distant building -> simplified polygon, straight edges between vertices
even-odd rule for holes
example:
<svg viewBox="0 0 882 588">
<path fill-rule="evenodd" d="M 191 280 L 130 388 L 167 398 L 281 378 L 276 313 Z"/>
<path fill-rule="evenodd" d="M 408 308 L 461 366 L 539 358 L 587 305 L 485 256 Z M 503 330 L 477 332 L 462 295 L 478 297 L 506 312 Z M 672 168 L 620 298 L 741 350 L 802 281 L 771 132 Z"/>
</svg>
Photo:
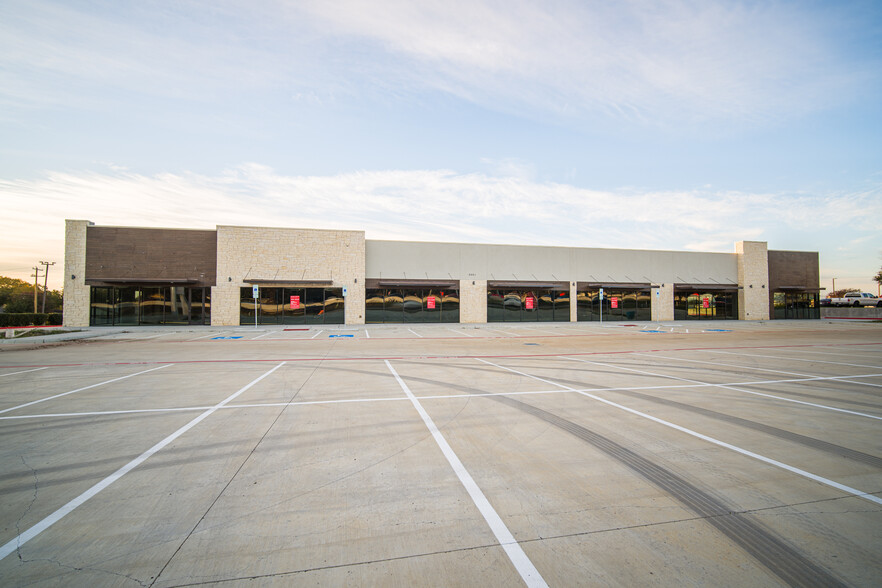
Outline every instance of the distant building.
<svg viewBox="0 0 882 588">
<path fill-rule="evenodd" d="M 225 226 L 204 230 L 96 226 L 87 220 L 66 221 L 64 320 L 66 326 L 107 325 L 201 324 L 228 326 L 253 323 L 266 324 L 478 323 L 490 322 L 585 321 L 604 321 L 659 321 L 704 319 L 732 319 L 749 320 L 819 318 L 819 261 L 817 252 L 769 251 L 765 242 L 743 241 L 736 243 L 734 253 L 723 253 L 371 240 L 361 231 Z"/>
</svg>

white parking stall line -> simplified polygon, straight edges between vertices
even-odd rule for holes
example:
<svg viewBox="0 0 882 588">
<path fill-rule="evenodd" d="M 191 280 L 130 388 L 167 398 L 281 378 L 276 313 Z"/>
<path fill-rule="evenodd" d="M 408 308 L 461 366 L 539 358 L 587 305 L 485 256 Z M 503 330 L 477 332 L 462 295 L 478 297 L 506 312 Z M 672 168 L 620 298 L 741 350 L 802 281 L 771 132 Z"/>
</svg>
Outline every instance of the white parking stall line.
<svg viewBox="0 0 882 588">
<path fill-rule="evenodd" d="M 730 352 L 718 350 L 700 350 L 704 352 L 724 354 L 747 357 L 755 357 L 776 360 L 784 359 L 792 361 L 797 361 L 815 363 L 819 363 L 852 367 L 861 367 L 878 369 L 882 369 L 882 366 L 878 365 L 857 364 L 853 363 L 826 361 L 815 359 L 808 359 L 768 355 Z"/>
<path fill-rule="evenodd" d="M 485 328 L 481 330 L 485 332 L 492 333 L 490 334 L 496 333 L 496 337 L 502 336 L 508 338 L 512 336 L 510 333 L 506 332 L 496 329 L 489 329 Z"/>
<path fill-rule="evenodd" d="M 600 388 L 592 387 L 571 389 L 533 390 L 501 392 L 448 394 L 417 396 L 421 400 L 465 398 L 503 396 L 526 396 L 533 395 L 566 394 L 574 392 L 613 392 L 621 390 L 634 391 L 650 391 L 694 389 L 725 385 L 721 384 L 714 385 L 697 383 L 647 386 L 608 387 Z M 144 409 L 133 409 L 61 413 L 48 413 L 0 416 L 0 421 L 9 420 L 27 420 L 47 418 L 57 418 L 84 417 L 126 414 L 196 411 L 206 410 L 211 406 L 192 406 Z M 402 401 L 408 399 L 400 397 L 387 397 L 383 398 L 353 398 L 275 403 L 227 404 L 222 409 L 282 407 L 301 405 L 327 405 L 351 403 Z M 809 381 L 835 380 L 835 377 L 816 377 L 814 378 L 771 380 L 747 382 L 735 382 L 727 385 L 798 383 Z M 865 377 L 882 377 L 882 374 L 870 374 Z"/>
<path fill-rule="evenodd" d="M 310 339 L 314 339 L 315 338 L 320 334 L 324 331 L 323 330 L 319 330 L 311 337 L 310 338 Z"/>
<path fill-rule="evenodd" d="M 47 367 L 42 367 L 26 370 L 21 371 L 2 374 L 0 374 L 0 377 L 4 377 L 9 376 L 21 374 L 28 373 L 41 370 L 48 369 L 48 365 Z"/>
<path fill-rule="evenodd" d="M 729 384 L 716 384 L 680 377 L 611 365 L 577 358 L 563 358 L 565 359 L 620 369 L 633 372 L 703 385 L 725 389 L 757 396 L 771 398 L 788 402 L 864 417 L 876 420 L 882 420 L 882 416 L 878 416 L 851 410 L 778 396 L 735 387 Z M 758 385 L 770 383 L 762 380 L 757 382 L 750 382 L 737 385 Z M 820 380 L 822 378 L 809 377 L 799 380 L 794 380 L 799 382 L 806 381 Z M 841 381 L 841 376 L 823 378 L 823 380 Z M 878 377 L 877 373 L 863 376 L 850 376 L 851 378 L 860 377 Z"/>
<path fill-rule="evenodd" d="M 421 417 L 435 441 L 467 492 L 489 526 L 494 535 L 527 586 L 543 587 L 547 584 L 500 517 L 457 456 L 431 418 L 388 360 L 384 360 L 386 365 Z"/>
<path fill-rule="evenodd" d="M 187 344 L 191 341 L 198 341 L 201 339 L 207 339 L 210 337 L 219 337 L 227 333 L 229 333 L 229 331 L 221 331 L 217 333 L 210 333 L 207 335 L 203 335 L 200 337 L 196 337 L 192 339 L 187 339 Z"/>
<path fill-rule="evenodd" d="M 15 551 L 23 545 L 59 521 L 71 512 L 109 486 L 212 414 L 287 363 L 282 362 L 277 365 L 216 405 L 207 410 L 124 466 L 102 480 L 75 498 L 8 542 L 0 548 L 0 561 Z"/>
<path fill-rule="evenodd" d="M 852 348 L 848 350 L 837 350 L 833 348 L 826 349 L 822 351 L 805 349 L 804 348 L 796 349 L 789 349 L 785 348 L 776 350 L 779 352 L 794 353 L 801 355 L 823 355 L 827 357 L 834 356 L 842 356 L 854 358 L 854 356 L 879 358 L 879 350 L 867 350 L 866 346 L 856 348 Z M 872 344 L 875 346 L 882 345 L 882 344 Z"/>
<path fill-rule="evenodd" d="M 734 364 L 725 364 L 718 362 L 714 362 L 665 356 L 654 354 L 636 353 L 633 355 L 639 355 L 649 357 L 654 357 L 683 362 L 706 364 L 716 366 L 733 367 L 746 370 L 767 372 L 798 376 L 809 378 L 813 378 L 818 376 L 818 374 L 809 374 L 749 366 Z M 839 376 L 829 377 L 828 380 L 841 381 L 859 385 L 875 387 L 882 387 L 882 384 L 875 384 L 867 382 L 851 381 L 852 378 L 865 377 L 869 377 L 866 375 L 861 375 L 857 376 Z M 789 358 L 780 358 L 784 360 Z M 868 376 L 873 378 L 873 375 Z"/>
<path fill-rule="evenodd" d="M 790 472 L 865 500 L 882 505 L 882 499 L 872 494 L 839 483 L 829 479 L 750 451 L 670 422 L 616 403 L 587 392 L 577 390 L 561 384 L 496 364 L 479 358 L 477 360 L 504 370 L 566 389 L 619 409 L 674 429 L 724 448 Z"/>
<path fill-rule="evenodd" d="M 132 337 L 132 339 L 139 340 L 146 340 L 153 339 L 167 335 L 172 334 L 174 333 L 160 333 L 158 334 L 141 337 Z"/>
<path fill-rule="evenodd" d="M 448 328 L 446 329 L 449 330 L 449 331 L 469 337 L 474 337 L 474 335 L 468 333 L 463 330 L 456 330 Z"/>
<path fill-rule="evenodd" d="M 270 330 L 262 334 L 252 338 L 249 340 L 254 340 L 259 339 L 275 332 L 277 331 Z"/>
<path fill-rule="evenodd" d="M 368 331 L 366 330 L 368 329 L 364 329 L 364 331 L 366 338 L 370 338 L 370 335 Z"/>
<path fill-rule="evenodd" d="M 407 330 L 413 334 L 420 338 L 423 338 L 423 336 L 409 328 Z"/>
<path fill-rule="evenodd" d="M 54 399 L 90 389 L 107 384 L 119 381 L 139 375 L 169 367 L 175 364 L 167 364 L 139 372 L 116 378 L 84 387 L 40 399 L 5 409 L 0 410 L 0 414 L 16 410 Z"/>
</svg>

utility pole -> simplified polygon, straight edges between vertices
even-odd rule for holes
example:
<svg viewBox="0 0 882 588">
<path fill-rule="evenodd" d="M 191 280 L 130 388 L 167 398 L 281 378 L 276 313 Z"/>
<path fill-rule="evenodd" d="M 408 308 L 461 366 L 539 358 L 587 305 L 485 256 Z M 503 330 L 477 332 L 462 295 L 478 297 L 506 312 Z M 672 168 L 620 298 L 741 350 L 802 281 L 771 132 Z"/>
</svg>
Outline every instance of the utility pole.
<svg viewBox="0 0 882 588">
<path fill-rule="evenodd" d="M 35 278 L 34 289 L 34 309 L 33 311 L 35 315 L 38 311 L 38 281 L 40 270 L 39 265 L 32 268 L 35 273 L 31 276 Z"/>
<path fill-rule="evenodd" d="M 44 286 L 42 304 L 42 313 L 46 313 L 46 299 L 47 295 L 48 275 L 48 270 L 50 265 L 55 265 L 56 262 L 52 262 L 40 261 L 39 263 L 45 266 L 44 275 Z"/>
</svg>

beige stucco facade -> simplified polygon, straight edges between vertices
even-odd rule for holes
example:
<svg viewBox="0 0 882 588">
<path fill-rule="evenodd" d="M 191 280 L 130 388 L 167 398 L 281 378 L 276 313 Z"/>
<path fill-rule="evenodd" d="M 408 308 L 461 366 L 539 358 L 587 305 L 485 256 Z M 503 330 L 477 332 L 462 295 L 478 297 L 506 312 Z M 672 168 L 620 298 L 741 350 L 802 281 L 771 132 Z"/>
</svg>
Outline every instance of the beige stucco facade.
<svg viewBox="0 0 882 588">
<path fill-rule="evenodd" d="M 322 285 L 346 288 L 345 313 L 345 324 L 363 324 L 365 300 L 365 234 L 361 231 L 347 231 L 283 228 L 217 226 L 217 286 L 212 288 L 212 325 L 238 325 L 240 320 L 240 288 L 253 285 L 294 284 L 303 286 Z"/>
<path fill-rule="evenodd" d="M 566 247 L 392 241 L 367 240 L 366 245 L 366 270 L 368 278 L 395 279 L 451 279 L 469 283 L 473 280 L 539 281 L 576 283 L 588 281 L 602 283 L 684 283 L 737 284 L 737 256 L 733 253 L 712 253 Z"/>
</svg>

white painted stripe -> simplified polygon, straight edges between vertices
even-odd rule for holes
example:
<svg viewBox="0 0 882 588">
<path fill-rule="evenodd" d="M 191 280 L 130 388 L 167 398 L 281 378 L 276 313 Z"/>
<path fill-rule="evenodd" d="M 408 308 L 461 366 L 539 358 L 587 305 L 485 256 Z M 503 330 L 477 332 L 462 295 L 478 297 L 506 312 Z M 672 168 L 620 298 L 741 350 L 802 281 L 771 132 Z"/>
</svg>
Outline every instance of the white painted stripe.
<svg viewBox="0 0 882 588">
<path fill-rule="evenodd" d="M 388 360 L 384 361 L 395 378 L 422 418 L 432 436 L 468 493 L 475 505 L 481 513 L 497 540 L 504 550 L 527 586 L 545 587 L 546 583 L 500 517 L 445 439 L 431 418 Z"/>
<path fill-rule="evenodd" d="M 816 374 L 809 374 L 779 370 L 740 365 L 736 364 L 724 364 L 719 362 L 715 362 L 680 358 L 665 356 L 655 354 L 635 353 L 637 355 L 661 358 L 676 361 L 706 364 L 717 366 L 734 367 L 741 369 L 752 371 L 758 371 L 783 374 L 810 378 L 818 376 Z M 882 387 L 882 384 L 875 384 L 867 382 L 855 382 L 849 381 L 853 376 L 838 376 L 829 379 L 833 379 L 859 385 L 875 387 Z M 781 359 L 792 359 L 783 356 Z"/>
<path fill-rule="evenodd" d="M 495 332 L 497 337 L 501 336 L 506 337 L 511 337 L 511 334 L 497 329 L 490 329 L 484 328 L 483 331 L 491 333 L 491 334 Z"/>
<path fill-rule="evenodd" d="M 649 375 L 725 389 L 758 396 L 765 397 L 818 408 L 860 416 L 877 420 L 882 420 L 882 416 L 878 416 L 851 410 L 778 396 L 735 387 L 727 384 L 714 384 L 691 379 L 639 370 L 595 362 L 577 358 L 564 358 L 569 360 L 605 366 Z M 762 381 L 742 383 L 738 385 L 753 385 L 775 383 L 798 382 L 826 380 L 831 381 L 840 381 L 846 378 L 851 379 L 862 377 L 878 377 L 878 375 L 862 376 L 839 376 L 822 378 L 818 377 L 809 377 L 797 380 Z"/>
<path fill-rule="evenodd" d="M 252 338 L 249 340 L 254 340 L 259 339 L 275 332 L 276 331 L 270 330 L 262 334 Z"/>
<path fill-rule="evenodd" d="M 839 483 L 829 479 L 747 450 L 650 415 L 610 401 L 589 393 L 576 390 L 561 384 L 496 364 L 482 359 L 478 360 L 501 369 L 566 389 L 652 421 L 677 430 L 703 440 L 728 449 L 776 467 L 780 468 L 860 498 L 882 505 L 882 498 L 874 495 Z"/>
<path fill-rule="evenodd" d="M 865 346 L 858 348 L 851 348 L 846 351 L 837 351 L 832 348 L 827 348 L 822 351 L 811 350 L 802 348 L 797 349 L 779 348 L 776 350 L 779 352 L 786 352 L 795 353 L 801 355 L 805 355 L 818 354 L 826 356 L 847 356 L 845 357 L 865 356 L 874 358 L 878 357 L 879 350 L 867 349 Z M 876 346 L 881 344 L 872 344 Z"/>
<path fill-rule="evenodd" d="M 420 400 L 482 397 L 556 394 L 576 392 L 613 392 L 621 390 L 662 390 L 713 387 L 722 385 L 702 384 L 683 384 L 681 385 L 637 386 L 602 388 L 583 388 L 506 392 L 450 394 L 418 396 Z M 192 407 L 179 407 L 148 409 L 141 409 L 64 413 L 51 413 L 23 415 L 0 416 L 0 421 L 62 417 L 93 416 L 128 414 L 206 410 L 211 406 L 196 406 Z M 367 402 L 396 401 L 407 400 L 399 397 L 385 398 L 357 398 L 277 403 L 231 404 L 223 406 L 222 409 L 279 407 L 299 405 L 318 405 Z M 774 380 L 735 383 L 739 385 L 760 384 L 791 383 L 819 380 L 834 380 L 839 377 L 818 377 L 818 378 Z M 881 373 L 854 377 L 882 377 Z M 870 415 L 866 415 L 872 418 L 881 418 Z"/>
<path fill-rule="evenodd" d="M 839 362 L 825 361 L 814 359 L 807 359 L 756 354 L 741 353 L 729 352 L 717 350 L 699 350 L 704 352 L 715 353 L 748 357 L 755 357 L 778 360 L 781 359 L 785 359 L 791 361 L 797 361 L 815 363 L 820 363 L 845 366 L 854 367 L 861 367 L 878 369 L 882 368 L 882 366 Z"/>
<path fill-rule="evenodd" d="M 173 333 L 160 333 L 155 335 L 143 337 L 136 337 L 133 339 L 138 340 L 145 340 L 157 338 L 166 335 L 171 334 Z"/>
<path fill-rule="evenodd" d="M 680 358 L 644 353 L 633 353 L 636 355 L 653 358 L 660 358 L 675 361 L 695 363 L 706 364 L 717 366 L 735 367 L 751 371 L 759 371 L 784 374 L 810 378 L 815 376 L 815 374 L 807 374 L 790 372 L 779 370 L 768 369 L 751 366 L 747 366 L 731 364 L 723 364 L 719 362 L 715 362 L 699 360 Z"/>
<path fill-rule="evenodd" d="M 456 330 L 448 328 L 446 329 L 452 332 L 470 337 L 473 337 L 474 335 L 468 333 L 463 330 Z"/>
<path fill-rule="evenodd" d="M 314 339 L 315 338 L 320 334 L 324 331 L 323 330 L 319 330 L 311 337 L 310 338 L 310 339 Z"/>
<path fill-rule="evenodd" d="M 285 364 L 283 362 L 276 366 L 185 425 L 106 478 L 96 484 L 4 545 L 0 549 L 0 561 L 15 551 L 23 545 L 53 525 L 81 505 L 168 445 L 220 408 L 246 391 Z"/>
<path fill-rule="evenodd" d="M 420 338 L 423 338 L 423 336 L 419 334 L 412 330 L 413 329 L 408 328 L 407 330 L 411 332 L 413 334 Z"/>
<path fill-rule="evenodd" d="M 366 338 L 370 338 L 369 331 L 368 333 L 367 329 L 364 329 L 364 330 L 366 337 Z"/>
<path fill-rule="evenodd" d="M 14 375 L 32 372 L 41 370 L 48 369 L 48 367 L 39 367 L 41 368 L 36 368 L 22 371 L 0 374 L 0 377 L 4 377 Z"/>
<path fill-rule="evenodd" d="M 195 338 L 187 340 L 187 342 L 190 342 L 200 340 L 206 338 L 220 336 L 224 335 L 226 333 L 230 331 L 222 331 L 220 332 L 216 332 L 205 335 Z"/>
<path fill-rule="evenodd" d="M 148 409 L 137 409 L 123 410 L 82 412 L 66 413 L 50 413 L 26 415 L 13 415 L 0 417 L 0 421 L 5 420 L 16 420 L 46 418 L 71 417 L 86 417 L 127 414 L 152 413 L 178 412 L 206 410 L 211 406 L 200 406 L 198 407 L 164 408 Z"/>
<path fill-rule="evenodd" d="M 81 388 L 47 397 L 23 404 L 2 410 L 0 410 L 0 414 L 8 412 L 61 397 L 65 396 L 86 390 L 107 384 L 119 381 L 139 375 L 168 367 L 175 364 L 166 364 L 157 367 L 102 382 Z"/>
</svg>

